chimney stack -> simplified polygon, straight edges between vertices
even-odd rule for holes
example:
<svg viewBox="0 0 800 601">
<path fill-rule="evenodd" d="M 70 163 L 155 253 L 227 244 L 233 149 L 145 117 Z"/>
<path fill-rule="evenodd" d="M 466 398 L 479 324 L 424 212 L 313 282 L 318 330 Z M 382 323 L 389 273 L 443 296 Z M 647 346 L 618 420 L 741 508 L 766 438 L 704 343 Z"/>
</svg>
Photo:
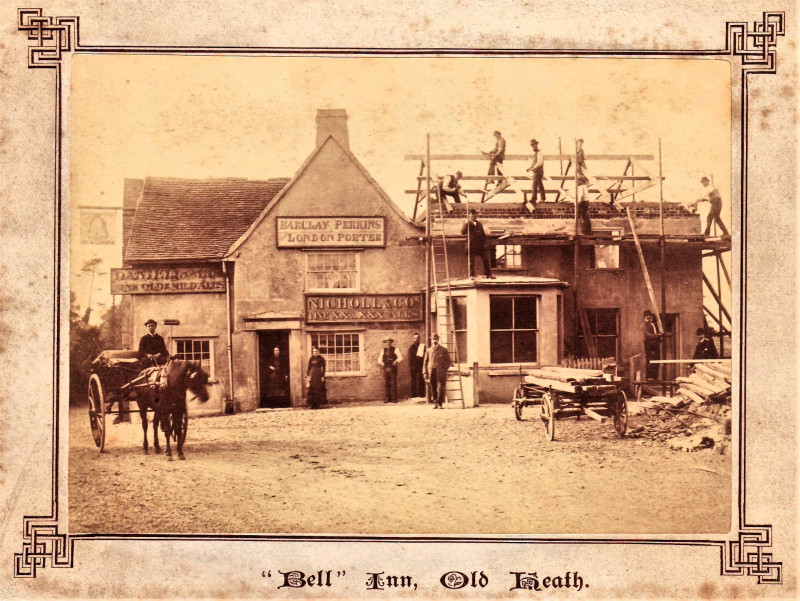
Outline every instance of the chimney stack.
<svg viewBox="0 0 800 601">
<path fill-rule="evenodd" d="M 347 125 L 347 115 L 345 109 L 318 109 L 316 120 L 317 126 L 316 147 L 318 147 L 326 140 L 329 135 L 333 135 L 342 146 L 349 150 L 349 139 Z"/>
</svg>

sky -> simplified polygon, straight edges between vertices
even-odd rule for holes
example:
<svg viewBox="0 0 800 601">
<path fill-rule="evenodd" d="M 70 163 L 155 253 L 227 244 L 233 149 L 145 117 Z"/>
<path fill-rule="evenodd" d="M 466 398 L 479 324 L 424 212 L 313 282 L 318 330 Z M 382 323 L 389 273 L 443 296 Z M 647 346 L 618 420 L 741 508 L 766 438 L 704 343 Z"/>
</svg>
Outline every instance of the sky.
<svg viewBox="0 0 800 601">
<path fill-rule="evenodd" d="M 702 195 L 699 178 L 708 174 L 723 194 L 723 220 L 730 224 L 730 67 L 725 60 L 682 59 L 405 57 L 401 58 L 321 57 L 220 57 L 101 55 L 73 56 L 70 109 L 70 187 L 73 218 L 71 253 L 72 286 L 85 309 L 91 281 L 93 303 L 110 304 L 107 269 L 122 264 L 118 230 L 115 245 L 81 244 L 78 232 L 78 206 L 122 207 L 123 179 L 156 176 L 196 178 L 231 177 L 258 179 L 293 176 L 314 148 L 317 109 L 346 109 L 351 150 L 392 199 L 410 216 L 414 202 L 403 190 L 415 188 L 420 163 L 403 159 L 406 154 L 424 154 L 429 133 L 432 154 L 473 154 L 494 147 L 493 130 L 500 130 L 507 141 L 507 154 L 530 154 L 529 139 L 536 138 L 545 154 L 558 153 L 559 137 L 565 153 L 582 137 L 586 154 L 658 154 L 660 138 L 666 200 L 688 202 Z M 433 173 L 485 174 L 485 162 L 433 163 Z M 620 174 L 625 164 L 589 162 L 594 174 Z M 97 256 L 103 261 L 94 279 L 81 268 Z M 509 173 L 524 173 L 527 163 L 506 161 Z M 658 187 L 636 198 L 658 200 Z M 558 173 L 558 163 L 546 163 L 545 175 Z M 658 160 L 649 166 L 657 174 Z"/>
</svg>

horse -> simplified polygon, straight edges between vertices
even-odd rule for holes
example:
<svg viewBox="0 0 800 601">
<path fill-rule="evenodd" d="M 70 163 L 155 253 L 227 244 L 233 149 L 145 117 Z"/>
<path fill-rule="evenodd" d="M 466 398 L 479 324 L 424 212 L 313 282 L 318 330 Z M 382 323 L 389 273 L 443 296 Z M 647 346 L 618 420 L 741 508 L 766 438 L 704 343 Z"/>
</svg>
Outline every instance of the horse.
<svg viewBox="0 0 800 601">
<path fill-rule="evenodd" d="M 184 460 L 183 445 L 188 427 L 188 414 L 186 404 L 187 391 L 191 391 L 204 403 L 209 397 L 207 388 L 208 376 L 197 362 L 174 360 L 165 365 L 166 381 L 158 386 L 142 386 L 137 389 L 137 402 L 142 423 L 143 435 L 143 450 L 145 454 L 149 453 L 147 434 L 148 419 L 146 410 L 150 409 L 154 410 L 153 424 L 153 444 L 155 453 L 161 453 L 158 437 L 159 425 L 165 434 L 166 450 L 166 459 L 172 460 L 170 436 L 176 441 L 178 458 Z"/>
</svg>

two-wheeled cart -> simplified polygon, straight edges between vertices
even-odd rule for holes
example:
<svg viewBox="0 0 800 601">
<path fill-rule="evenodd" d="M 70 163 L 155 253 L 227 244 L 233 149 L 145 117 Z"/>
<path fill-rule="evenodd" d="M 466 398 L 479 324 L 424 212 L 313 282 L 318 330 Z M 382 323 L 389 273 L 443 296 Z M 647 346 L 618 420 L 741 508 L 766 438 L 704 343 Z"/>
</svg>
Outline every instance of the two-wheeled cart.
<svg viewBox="0 0 800 601">
<path fill-rule="evenodd" d="M 553 366 L 529 370 L 527 375 L 521 376 L 520 385 L 515 389 L 512 404 L 516 420 L 522 420 L 523 409 L 527 407 L 536 407 L 535 414 L 544 426 L 546 436 L 551 442 L 555 436 L 555 420 L 573 416 L 579 419 L 583 416 L 587 416 L 601 423 L 608 417 L 613 421 L 614 430 L 619 438 L 624 437 L 627 427 L 628 410 L 626 394 L 620 388 L 620 379 L 612 374 L 605 374 L 601 371 L 567 368 Z"/>
<path fill-rule="evenodd" d="M 139 413 L 139 408 L 131 409 L 130 403 L 137 400 L 136 389 L 149 385 L 150 373 L 141 371 L 146 367 L 142 365 L 137 351 L 119 350 L 105 350 L 91 364 L 88 391 L 90 425 L 94 441 L 101 453 L 104 449 L 106 432 L 106 415 L 111 414 L 119 416 L 135 413 Z"/>
</svg>

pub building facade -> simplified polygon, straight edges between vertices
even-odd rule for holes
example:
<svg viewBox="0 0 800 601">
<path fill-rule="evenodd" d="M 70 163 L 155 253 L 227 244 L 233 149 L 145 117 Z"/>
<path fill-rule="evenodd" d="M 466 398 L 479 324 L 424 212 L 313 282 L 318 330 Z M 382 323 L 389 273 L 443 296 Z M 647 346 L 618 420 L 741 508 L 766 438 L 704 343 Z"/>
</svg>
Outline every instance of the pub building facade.
<svg viewBox="0 0 800 601">
<path fill-rule="evenodd" d="M 350 151 L 345 110 L 318 110 L 316 147 L 293 178 L 256 181 L 237 179 L 190 180 L 170 178 L 125 180 L 124 268 L 112 271 L 112 293 L 122 295 L 129 317 L 126 330 L 131 349 L 136 347 L 147 319 L 156 319 L 170 351 L 179 357 L 200 361 L 211 376 L 211 402 L 194 410 L 223 411 L 229 398 L 237 412 L 261 407 L 304 406 L 306 367 L 314 345 L 326 359 L 327 396 L 334 402 L 384 399 L 384 379 L 377 362 L 385 338 L 392 338 L 404 357 L 398 372 L 399 397 L 407 397 L 410 389 L 406 352 L 416 331 L 425 339 L 425 216 L 414 223 L 395 205 Z M 575 237 L 574 204 L 565 202 L 540 203 L 532 213 L 520 203 L 493 202 L 476 205 L 490 242 L 495 279 L 468 279 L 466 241 L 460 233 L 468 207 L 458 203 L 444 217 L 434 212 L 447 238 L 454 327 L 466 407 L 486 402 L 508 402 L 523 370 L 587 355 L 575 300 L 579 298 L 599 356 L 616 362 L 629 379 L 635 376 L 635 357 L 642 355 L 642 312 L 652 306 L 627 216 L 604 203 L 591 203 L 592 235 Z M 704 325 L 702 252 L 712 244 L 700 235 L 700 218 L 676 203 L 639 203 L 630 206 L 657 299 L 664 298 L 665 358 L 690 358 L 695 344 L 694 330 Z M 278 346 L 288 378 L 286 395 L 277 399 L 270 394 L 270 359 Z M 430 328 L 437 328 L 435 292 L 430 287 Z M 662 221 L 667 243 L 662 256 L 657 241 Z M 664 375 L 676 377 L 676 366 Z"/>
<path fill-rule="evenodd" d="M 210 398 L 206 411 L 225 411 L 225 399 L 234 399 L 236 412 L 268 407 L 305 405 L 305 376 L 312 345 L 325 357 L 328 400 L 376 400 L 384 397 L 384 378 L 377 362 L 385 338 L 392 338 L 404 357 L 399 370 L 399 398 L 410 392 L 406 354 L 415 331 L 424 335 L 424 247 L 417 241 L 422 232 L 391 200 L 350 151 L 345 110 L 319 110 L 317 117 L 317 146 L 293 178 L 256 181 L 237 179 L 190 180 L 171 178 L 126 179 L 126 201 L 136 207 L 124 243 L 124 268 L 112 271 L 112 293 L 125 295 L 130 317 L 128 327 L 131 348 L 136 348 L 146 320 L 155 318 L 171 352 L 184 359 L 199 360 L 210 375 Z M 285 397 L 271 394 L 269 365 L 275 347 L 279 348 L 287 379 Z"/>
</svg>

